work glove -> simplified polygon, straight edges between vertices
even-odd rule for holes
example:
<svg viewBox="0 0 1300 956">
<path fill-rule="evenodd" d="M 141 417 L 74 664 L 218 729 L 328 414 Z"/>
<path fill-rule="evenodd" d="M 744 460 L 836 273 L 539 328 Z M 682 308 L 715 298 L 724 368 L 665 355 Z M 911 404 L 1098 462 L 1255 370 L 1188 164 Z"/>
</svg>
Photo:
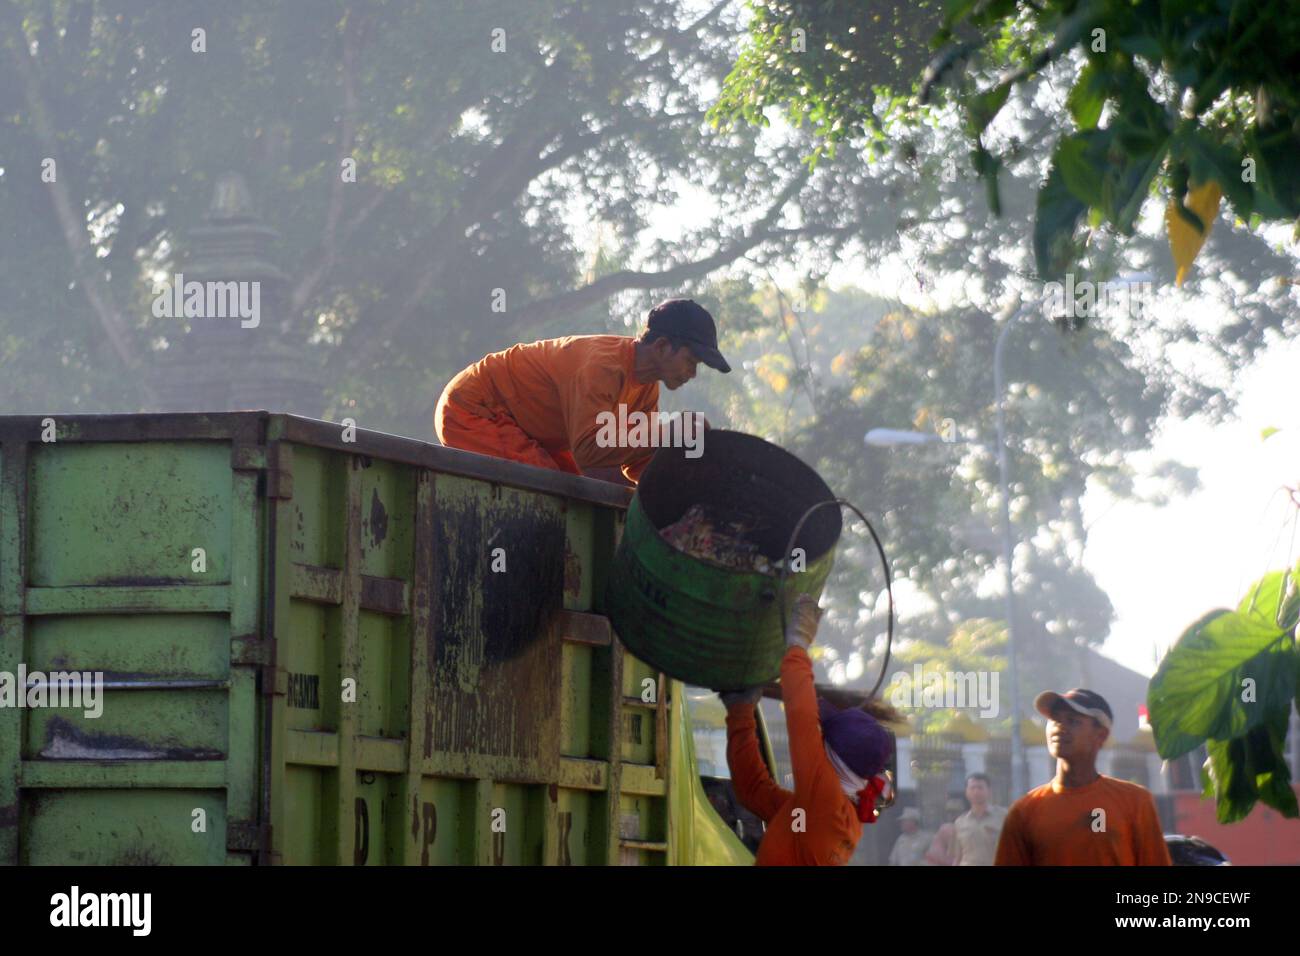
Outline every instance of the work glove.
<svg viewBox="0 0 1300 956">
<path fill-rule="evenodd" d="M 729 710 L 734 706 L 738 705 L 753 706 L 762 698 L 763 687 L 759 685 L 736 691 L 726 692 L 719 692 L 719 696 L 724 706 Z"/>
<path fill-rule="evenodd" d="M 787 646 L 800 646 L 806 650 L 810 648 L 815 637 L 820 618 L 823 612 L 814 597 L 806 594 L 799 594 L 795 600 L 788 620 L 785 638 Z"/>
</svg>

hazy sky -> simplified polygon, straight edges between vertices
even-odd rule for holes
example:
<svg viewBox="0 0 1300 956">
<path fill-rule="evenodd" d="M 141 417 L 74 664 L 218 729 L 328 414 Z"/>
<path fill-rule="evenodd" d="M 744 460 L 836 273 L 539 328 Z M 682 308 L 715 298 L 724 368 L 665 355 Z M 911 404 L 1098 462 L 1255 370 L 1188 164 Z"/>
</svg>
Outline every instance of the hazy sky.
<svg viewBox="0 0 1300 956">
<path fill-rule="evenodd" d="M 1152 645 L 1164 653 L 1187 625 L 1215 606 L 1235 607 L 1250 584 L 1268 571 L 1280 569 L 1296 561 L 1292 536 L 1295 508 L 1278 488 L 1300 486 L 1300 405 L 1296 402 L 1300 368 L 1300 343 L 1287 343 L 1269 348 L 1257 363 L 1237 378 L 1241 392 L 1236 420 L 1212 427 L 1195 420 L 1167 423 L 1157 440 L 1153 454 L 1199 468 L 1202 490 L 1161 508 L 1123 503 L 1113 506 L 1104 494 L 1091 493 L 1084 500 L 1086 520 L 1097 522 L 1090 533 L 1085 563 L 1115 604 L 1117 618 L 1104 651 L 1118 661 L 1145 674 L 1153 674 Z M 1261 432 L 1269 426 L 1281 431 L 1262 441 Z"/>
</svg>

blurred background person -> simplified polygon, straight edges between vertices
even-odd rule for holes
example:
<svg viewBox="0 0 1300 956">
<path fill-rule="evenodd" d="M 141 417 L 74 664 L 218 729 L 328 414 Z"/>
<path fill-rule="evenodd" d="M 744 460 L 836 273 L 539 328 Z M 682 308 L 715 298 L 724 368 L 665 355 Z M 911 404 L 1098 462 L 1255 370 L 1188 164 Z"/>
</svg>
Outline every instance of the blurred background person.
<svg viewBox="0 0 1300 956">
<path fill-rule="evenodd" d="M 896 840 L 888 858 L 888 866 L 915 866 L 924 865 L 925 854 L 930 845 L 933 835 L 920 827 L 921 816 L 916 808 L 910 807 L 903 810 L 900 817 L 900 825 L 902 832 Z"/>
<path fill-rule="evenodd" d="M 965 866 L 993 866 L 1000 833 L 1007 815 L 1007 809 L 990 803 L 991 789 L 989 778 L 984 773 L 972 773 L 967 777 L 965 794 L 971 808 L 957 818 L 954 824 L 954 865 Z"/>
</svg>

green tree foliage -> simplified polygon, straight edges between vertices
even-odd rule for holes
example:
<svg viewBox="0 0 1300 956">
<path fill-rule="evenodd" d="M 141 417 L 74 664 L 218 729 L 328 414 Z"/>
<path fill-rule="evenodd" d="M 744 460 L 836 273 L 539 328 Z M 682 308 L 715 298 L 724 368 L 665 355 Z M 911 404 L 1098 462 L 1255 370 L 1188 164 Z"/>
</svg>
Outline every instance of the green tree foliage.
<svg viewBox="0 0 1300 956">
<path fill-rule="evenodd" d="M 911 89 L 930 58 L 929 41 L 944 24 L 944 0 L 816 0 L 750 0 L 747 6 L 751 14 L 747 44 L 741 52 L 712 114 L 718 120 L 739 115 L 751 124 L 769 125 L 768 106 L 784 106 L 795 125 L 808 124 L 820 142 L 812 157 L 834 153 L 835 145 L 871 134 L 884 136 L 878 107 L 886 107 Z"/>
<path fill-rule="evenodd" d="M 1187 270 L 1224 195 L 1238 218 L 1255 223 L 1300 218 L 1300 91 L 1293 79 L 1300 71 L 1300 8 L 1287 0 L 1196 0 L 1174 4 L 1148 0 L 965 0 L 920 6 L 909 20 L 913 29 L 898 31 L 897 21 L 913 11 L 913 3 L 824 3 L 807 0 L 774 0 L 753 4 L 749 46 L 738 60 L 713 115 L 762 122 L 765 106 L 783 106 L 798 122 L 808 118 L 827 146 L 869 133 L 876 142 L 886 136 L 885 117 L 914 125 L 916 104 L 955 103 L 967 135 L 971 165 L 984 181 L 992 211 L 1002 212 L 999 173 L 1025 147 L 1050 154 L 1052 162 L 1036 200 L 1034 245 L 1038 275 L 1056 279 L 1077 262 L 1091 234 L 1103 225 L 1124 237 L 1134 234 L 1146 199 L 1155 192 L 1168 196 L 1170 241 L 1181 272 Z M 994 120 L 1012 103 L 1042 94 L 1038 80 L 1046 75 L 1066 89 L 1059 122 L 1044 136 L 994 130 Z M 936 24 L 933 58 L 924 72 L 914 69 L 922 45 L 916 29 Z M 797 52 L 791 41 L 793 31 L 802 30 L 808 52 Z M 896 109 L 909 94 L 916 94 L 908 108 Z"/>
</svg>

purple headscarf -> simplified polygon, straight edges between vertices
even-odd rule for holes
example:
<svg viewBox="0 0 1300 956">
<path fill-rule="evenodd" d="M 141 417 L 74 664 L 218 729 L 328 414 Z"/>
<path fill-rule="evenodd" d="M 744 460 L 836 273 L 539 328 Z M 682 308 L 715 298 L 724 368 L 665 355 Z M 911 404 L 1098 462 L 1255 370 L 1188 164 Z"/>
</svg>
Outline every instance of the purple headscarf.
<svg viewBox="0 0 1300 956">
<path fill-rule="evenodd" d="M 819 715 L 825 741 L 854 773 L 865 779 L 869 779 L 884 770 L 891 755 L 891 741 L 887 732 L 876 719 L 860 709 L 841 710 L 826 700 L 818 698 Z"/>
</svg>

